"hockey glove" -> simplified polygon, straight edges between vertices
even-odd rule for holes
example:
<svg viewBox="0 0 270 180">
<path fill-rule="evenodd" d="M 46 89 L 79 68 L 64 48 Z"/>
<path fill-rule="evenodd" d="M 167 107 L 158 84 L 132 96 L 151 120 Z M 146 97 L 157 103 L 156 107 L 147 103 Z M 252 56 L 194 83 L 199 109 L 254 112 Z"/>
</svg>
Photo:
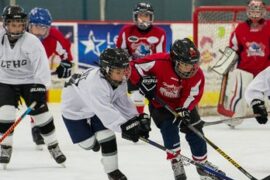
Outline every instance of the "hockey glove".
<svg viewBox="0 0 270 180">
<path fill-rule="evenodd" d="M 62 60 L 59 66 L 57 67 L 56 72 L 58 76 L 58 78 L 66 78 L 70 76 L 71 75 L 72 63 L 70 61 L 66 60 Z"/>
<path fill-rule="evenodd" d="M 142 78 L 139 85 L 139 89 L 140 93 L 144 95 L 148 100 L 154 99 L 155 97 L 155 92 L 157 80 L 155 76 L 146 76 Z"/>
<path fill-rule="evenodd" d="M 268 115 L 265 105 L 264 101 L 258 99 L 254 99 L 251 103 L 251 104 L 254 114 L 256 114 L 261 115 L 256 117 L 255 117 L 258 123 L 261 124 L 266 124 L 266 123 L 268 120 L 267 115 L 268 117 Z"/>
<path fill-rule="evenodd" d="M 151 130 L 150 125 L 150 119 L 148 115 L 146 114 L 140 114 L 140 115 L 135 117 L 131 119 L 125 123 L 121 125 L 122 134 L 122 138 L 136 142 L 138 141 L 139 137 L 143 137 L 147 139 L 149 136 L 149 131 Z"/>
<path fill-rule="evenodd" d="M 139 134 L 139 136 L 144 138 L 147 139 L 149 138 L 149 133 L 151 130 L 151 126 L 150 128 L 151 122 L 150 118 L 148 114 L 143 113 L 139 115 L 137 119 L 140 121 Z"/>
<path fill-rule="evenodd" d="M 31 103 L 35 101 L 36 103 L 36 107 L 35 105 L 34 109 L 38 109 L 45 105 L 46 101 L 46 87 L 44 85 L 40 84 L 35 84 L 30 88 L 29 93 L 29 100 Z"/>
<path fill-rule="evenodd" d="M 174 121 L 173 119 L 173 124 L 177 125 L 179 128 L 183 126 L 187 126 L 189 125 L 191 121 L 190 112 L 187 108 L 177 108 L 176 111 L 177 112 L 179 116 L 177 117 L 175 117 Z"/>
</svg>

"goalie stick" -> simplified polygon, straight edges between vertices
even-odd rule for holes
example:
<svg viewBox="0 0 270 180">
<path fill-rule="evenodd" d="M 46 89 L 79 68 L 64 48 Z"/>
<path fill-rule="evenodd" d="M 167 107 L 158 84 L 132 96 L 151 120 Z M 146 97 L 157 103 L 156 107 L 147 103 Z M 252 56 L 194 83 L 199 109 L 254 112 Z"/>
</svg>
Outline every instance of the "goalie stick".
<svg viewBox="0 0 270 180">
<path fill-rule="evenodd" d="M 186 126 L 197 135 L 201 138 L 215 150 L 240 171 L 250 179 L 253 180 L 259 180 L 253 176 L 249 173 L 234 160 L 221 149 L 211 141 L 204 135 L 199 131 L 191 125 Z M 155 100 L 163 106 L 169 111 L 176 117 L 179 117 L 179 114 L 175 111 L 162 100 L 160 98 L 156 97 L 155 96 Z M 266 177 L 261 180 L 270 180 L 270 175 Z"/>
<path fill-rule="evenodd" d="M 251 114 L 251 115 L 236 117 L 224 119 L 210 122 L 207 122 L 203 121 L 204 123 L 203 127 L 204 126 L 208 126 L 215 125 L 219 124 L 224 123 L 235 120 L 240 120 L 244 119 L 253 118 L 260 116 L 259 114 Z M 269 111 L 268 114 L 270 113 Z"/>
<path fill-rule="evenodd" d="M 197 167 L 202 169 L 208 173 L 216 177 L 221 178 L 225 180 L 233 180 L 233 179 L 213 169 L 206 166 L 191 159 L 181 154 L 180 153 L 181 159 L 182 159 L 187 162 L 196 166 Z M 146 139 L 142 137 L 140 137 L 140 140 L 145 142 L 162 150 L 167 152 L 171 154 L 174 154 L 174 152 L 168 149 L 167 149 L 163 146 L 149 139 Z"/>
<path fill-rule="evenodd" d="M 4 133 L 0 139 L 0 143 L 9 135 L 22 120 L 23 118 L 31 112 L 36 104 L 36 102 L 33 102 L 20 117 L 16 120 L 8 130 Z"/>
</svg>

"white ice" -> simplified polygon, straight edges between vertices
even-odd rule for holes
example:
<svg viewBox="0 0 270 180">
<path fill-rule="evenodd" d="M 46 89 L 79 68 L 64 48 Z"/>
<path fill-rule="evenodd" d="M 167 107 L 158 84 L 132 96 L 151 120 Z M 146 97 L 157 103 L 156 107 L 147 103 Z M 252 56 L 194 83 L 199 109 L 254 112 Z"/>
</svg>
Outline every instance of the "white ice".
<svg viewBox="0 0 270 180">
<path fill-rule="evenodd" d="M 29 117 L 25 118 L 16 128 L 14 136 L 14 147 L 11 161 L 6 170 L 0 169 L 0 180 L 107 180 L 107 177 L 103 170 L 100 160 L 101 155 L 92 151 L 85 151 L 72 143 L 61 118 L 60 107 L 56 104 L 50 104 L 50 109 L 54 115 L 57 135 L 61 148 L 67 157 L 66 168 L 59 166 L 50 156 L 47 150 L 39 151 L 35 150 L 35 146 L 32 141 Z M 266 176 L 270 175 L 270 122 L 266 125 L 260 125 L 253 119 L 246 119 L 244 123 L 233 130 L 223 124 L 204 128 L 206 137 L 217 145 L 235 161 L 254 177 L 261 179 Z M 118 144 L 119 166 L 120 170 L 127 176 L 129 180 L 173 180 L 173 173 L 171 169 L 170 164 L 165 158 L 165 153 L 161 150 L 148 144 L 141 142 L 135 144 L 123 139 L 118 133 L 117 138 Z M 212 148 L 208 144 L 208 159 L 222 170 L 226 172 L 228 176 L 236 180 L 242 180 L 249 179 L 234 166 Z M 185 167 L 188 180 L 200 180 L 193 165 L 189 165 Z M 150 135 L 150 139 L 158 143 L 162 144 L 161 136 L 157 128 L 152 124 L 152 130 Z M 182 153 L 191 158 L 189 148 L 183 134 L 181 134 Z M 223 117 L 203 117 L 203 120 L 210 121 L 221 119 Z M 17 116 L 18 116 L 24 111 L 23 107 Z"/>
</svg>

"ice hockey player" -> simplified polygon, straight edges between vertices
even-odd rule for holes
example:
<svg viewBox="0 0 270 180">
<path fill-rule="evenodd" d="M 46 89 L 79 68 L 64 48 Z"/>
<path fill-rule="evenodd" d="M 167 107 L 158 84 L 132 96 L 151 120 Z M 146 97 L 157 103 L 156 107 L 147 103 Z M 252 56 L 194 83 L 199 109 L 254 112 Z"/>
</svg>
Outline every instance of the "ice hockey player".
<svg viewBox="0 0 270 180">
<path fill-rule="evenodd" d="M 49 59 L 53 56 L 57 55 L 62 60 L 56 70 L 58 78 L 66 78 L 71 75 L 72 63 L 73 58 L 71 52 L 71 48 L 70 50 L 71 45 L 70 41 L 64 37 L 62 33 L 55 27 L 51 27 L 52 21 L 52 17 L 48 9 L 36 7 L 29 12 L 29 20 L 28 31 L 38 37 L 41 41 L 45 49 L 47 56 Z M 40 134 L 40 129 L 35 124 L 32 118 L 31 124 L 32 126 L 32 134 L 33 140 L 36 144 L 38 149 L 42 150 L 42 145 L 44 144 L 44 140 Z"/>
<path fill-rule="evenodd" d="M 179 130 L 184 133 L 191 149 L 192 156 L 195 161 L 206 164 L 206 166 L 213 167 L 213 166 L 207 159 L 207 147 L 206 142 L 199 137 L 188 128 L 187 125 L 192 125 L 201 132 L 203 133 L 201 120 L 196 107 L 202 97 L 205 81 L 203 72 L 199 67 L 200 54 L 192 41 L 186 38 L 180 40 L 176 40 L 172 45 L 169 53 L 159 53 L 135 60 L 131 62 L 132 71 L 130 79 L 133 84 L 139 86 L 141 92 L 147 97 L 150 102 L 149 107 L 150 114 L 158 128 L 159 128 L 164 142 L 164 146 L 168 149 L 175 152 L 174 155 L 167 152 L 167 159 L 171 161 L 171 164 L 174 174 L 176 180 L 185 180 L 187 179 L 181 158 L 179 156 L 181 151 L 180 144 Z M 217 179 L 199 168 L 196 169 L 201 179 L 208 180 Z M 177 118 L 160 103 L 157 99 L 160 99 L 177 112 L 183 116 Z M 146 82 L 154 82 L 148 84 Z"/>
<path fill-rule="evenodd" d="M 74 144 L 78 144 L 82 148 L 86 150 L 92 150 L 98 152 L 101 146 L 102 157 L 101 161 L 105 171 L 108 175 L 109 180 L 127 180 L 126 176 L 119 170 L 118 165 L 117 147 L 116 138 L 114 131 L 122 133 L 122 138 L 137 142 L 140 137 L 148 138 L 150 129 L 150 118 L 145 114 L 141 114 L 139 115 L 134 105 L 127 95 L 127 80 L 130 74 L 129 57 L 125 50 L 118 48 L 108 48 L 103 51 L 100 56 L 100 67 L 96 67 L 90 68 L 81 74 L 74 74 L 66 84 L 62 96 L 62 116 L 71 138 Z"/>
<path fill-rule="evenodd" d="M 219 112 L 223 115 L 231 117 L 234 116 L 245 116 L 248 112 L 247 105 L 243 98 L 244 96 L 244 91 L 251 80 L 260 72 L 270 65 L 269 56 L 270 58 L 270 49 L 269 45 L 270 37 L 270 22 L 267 20 L 265 20 L 266 12 L 266 7 L 265 3 L 261 0 L 249 0 L 246 11 L 248 19 L 244 22 L 239 23 L 235 30 L 231 35 L 229 48 L 227 47 L 224 54 L 225 58 L 222 59 L 225 61 L 219 62 L 219 65 L 216 69 L 217 71 L 222 70 L 221 74 L 224 74 L 223 79 L 221 91 L 219 107 Z M 229 125 L 233 127 L 237 125 L 241 124 L 242 120 L 238 121 L 232 121 Z M 236 62 L 236 69 L 232 70 L 231 67 L 234 62 Z M 232 72 L 227 73 L 230 69 Z M 227 63 L 226 64 L 226 60 L 231 63 Z M 222 66 L 225 65 L 226 67 Z"/>
<path fill-rule="evenodd" d="M 269 97 L 270 95 L 270 67 L 267 67 L 267 68 L 258 74 L 251 82 L 248 86 L 245 92 L 245 98 L 248 104 L 252 107 L 254 114 L 256 114 L 260 115 L 256 117 L 256 119 L 259 124 L 266 124 L 268 120 L 268 113 L 266 109 L 265 102 L 266 97 Z"/>
<path fill-rule="evenodd" d="M 154 10 L 151 4 L 142 2 L 135 5 L 133 12 L 133 17 L 134 25 L 127 25 L 122 28 L 119 35 L 116 45 L 119 48 L 126 49 L 133 60 L 139 58 L 152 54 L 166 51 L 166 35 L 165 31 L 161 28 L 153 25 L 154 17 Z M 139 113 L 143 113 L 144 109 L 144 97 L 139 93 L 138 88 L 129 83 L 128 84 L 128 89 L 131 95 L 132 100 L 136 106 Z"/>
<path fill-rule="evenodd" d="M 0 37 L 1 41 L 0 46 L 0 59 L 1 63 L 0 78 L 0 134 L 3 134 L 11 127 L 15 120 L 16 116 L 16 109 L 20 100 L 20 96 L 23 98 L 27 106 L 35 102 L 37 103 L 30 115 L 36 120 L 36 124 L 40 127 L 41 133 L 47 146 L 49 151 L 57 163 L 61 164 L 65 162 L 66 158 L 60 149 L 56 138 L 55 129 L 53 118 L 48 109 L 46 101 L 46 89 L 50 84 L 51 77 L 48 60 L 44 48 L 39 39 L 26 31 L 27 21 L 27 15 L 21 6 L 8 6 L 4 8 L 2 16 L 3 20 L 3 28 L 0 32 Z M 0 163 L 5 165 L 9 163 L 12 154 L 13 136 L 13 132 L 1 142 L 0 155 Z"/>
</svg>

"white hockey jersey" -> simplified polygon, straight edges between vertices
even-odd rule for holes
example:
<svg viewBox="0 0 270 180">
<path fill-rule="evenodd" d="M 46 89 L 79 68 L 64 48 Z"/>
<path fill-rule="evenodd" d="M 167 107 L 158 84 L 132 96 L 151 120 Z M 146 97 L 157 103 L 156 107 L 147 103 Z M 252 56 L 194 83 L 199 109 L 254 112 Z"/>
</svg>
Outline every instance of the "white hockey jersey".
<svg viewBox="0 0 270 180">
<path fill-rule="evenodd" d="M 0 82 L 2 83 L 15 85 L 18 84 L 42 84 L 48 87 L 51 81 L 51 76 L 48 59 L 44 48 L 42 44 L 38 38 L 31 34 L 27 32 L 24 33 L 22 37 L 18 39 L 13 48 L 11 48 L 8 38 L 4 29 L 0 29 Z"/>
<path fill-rule="evenodd" d="M 84 72 L 80 78 L 77 85 L 73 84 L 64 88 L 62 92 L 62 102 L 61 104 L 62 114 L 65 118 L 73 120 L 79 120 L 92 117 L 95 115 L 100 119 L 105 127 L 112 130 L 117 132 L 121 132 L 120 125 L 139 114 L 136 109 L 136 108 L 127 95 L 127 82 L 123 83 L 113 90 L 110 84 L 104 78 L 100 71 L 100 68 L 94 67 Z"/>
<path fill-rule="evenodd" d="M 248 86 L 245 92 L 245 98 L 248 104 L 250 105 L 252 101 L 252 100 L 257 99 L 264 101 L 265 97 L 270 97 L 270 67 L 267 68 L 259 73 L 251 82 Z"/>
</svg>

